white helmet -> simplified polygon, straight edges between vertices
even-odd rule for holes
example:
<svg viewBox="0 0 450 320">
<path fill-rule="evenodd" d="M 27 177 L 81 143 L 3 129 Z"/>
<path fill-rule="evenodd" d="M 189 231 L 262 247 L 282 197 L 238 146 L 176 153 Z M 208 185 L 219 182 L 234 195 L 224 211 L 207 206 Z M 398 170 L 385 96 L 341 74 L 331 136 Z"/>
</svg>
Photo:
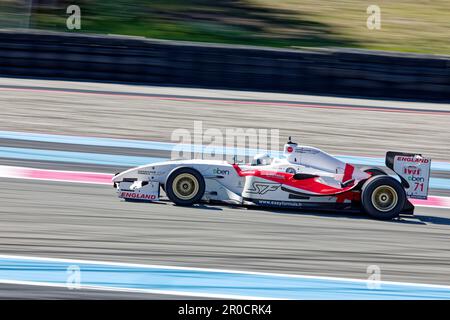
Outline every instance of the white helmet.
<svg viewBox="0 0 450 320">
<path fill-rule="evenodd" d="M 252 163 L 252 165 L 267 165 L 271 164 L 272 160 L 272 159 L 268 153 L 261 153 L 263 154 L 258 154 L 254 156 Z"/>
</svg>

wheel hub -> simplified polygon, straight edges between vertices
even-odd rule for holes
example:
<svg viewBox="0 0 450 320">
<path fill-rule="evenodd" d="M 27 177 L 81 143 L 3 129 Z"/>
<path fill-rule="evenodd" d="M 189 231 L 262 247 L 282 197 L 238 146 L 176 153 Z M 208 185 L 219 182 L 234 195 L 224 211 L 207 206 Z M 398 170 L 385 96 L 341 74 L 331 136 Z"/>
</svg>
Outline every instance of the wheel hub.
<svg viewBox="0 0 450 320">
<path fill-rule="evenodd" d="M 173 182 L 173 191 L 178 198 L 184 200 L 189 200 L 197 194 L 199 190 L 199 184 L 197 180 L 193 175 L 187 173 L 183 173 L 176 177 Z"/>
<path fill-rule="evenodd" d="M 395 189 L 390 186 L 385 185 L 377 187 L 373 192 L 372 195 L 372 204 L 378 211 L 385 212 L 392 210 L 396 206 L 398 202 L 398 195 Z"/>
</svg>

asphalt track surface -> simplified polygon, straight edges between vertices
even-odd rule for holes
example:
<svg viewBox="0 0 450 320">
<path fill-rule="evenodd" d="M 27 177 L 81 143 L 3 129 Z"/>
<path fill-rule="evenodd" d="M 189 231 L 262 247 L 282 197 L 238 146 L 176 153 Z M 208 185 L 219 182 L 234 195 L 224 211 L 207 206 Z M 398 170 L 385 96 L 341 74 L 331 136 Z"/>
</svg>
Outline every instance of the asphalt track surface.
<svg viewBox="0 0 450 320">
<path fill-rule="evenodd" d="M 365 215 L 252 209 L 204 204 L 191 208 L 180 208 L 165 202 L 161 204 L 129 203 L 117 200 L 111 186 L 10 179 L 0 179 L 1 200 L 0 215 L 0 250 L 2 254 L 199 267 L 367 279 L 366 267 L 375 264 L 380 266 L 384 280 L 450 285 L 450 210 L 418 207 L 415 217 L 389 222 L 370 220 Z M 0 79 L 0 128 L 7 130 L 170 141 L 170 131 L 179 127 L 192 129 L 192 120 L 203 120 L 208 127 L 242 126 L 272 128 L 274 124 L 283 123 L 282 135 L 298 135 L 311 144 L 335 153 L 382 156 L 386 150 L 418 150 L 439 160 L 450 161 L 449 115 L 441 111 L 450 110 L 447 105 L 352 100 L 320 97 L 301 97 L 309 103 L 352 106 L 386 108 L 406 108 L 409 112 L 351 108 L 331 109 L 298 107 L 291 105 L 261 104 L 268 94 L 250 93 L 229 93 L 182 89 L 140 88 L 128 86 L 78 84 Z M 94 291 L 62 294 L 63 289 L 0 285 L 0 298 L 135 298 L 154 299 L 160 296 L 132 293 L 107 293 Z M 110 172 L 118 168 L 12 160 L 1 159 L 0 164 L 21 165 L 33 167 Z M 111 92 L 131 91 L 151 95 L 202 96 L 206 99 L 196 101 L 150 98 L 133 95 L 93 94 L 79 90 L 101 90 Z M 235 105 L 209 99 L 254 99 L 256 103 Z M 275 95 L 272 100 L 291 101 L 296 97 Z M 116 152 L 95 147 L 92 152 Z M 3 141 L 2 146 L 14 145 L 17 141 Z M 67 87 L 78 93 L 66 93 Z M 255 108 L 265 114 L 255 114 Z M 38 143 L 28 147 L 40 148 Z"/>
<path fill-rule="evenodd" d="M 416 217 L 393 222 L 384 222 L 367 219 L 364 215 L 306 212 L 302 213 L 280 210 L 261 210 L 203 204 L 192 208 L 180 208 L 169 203 L 155 204 L 122 202 L 114 198 L 114 189 L 104 186 L 9 179 L 2 179 L 0 185 L 2 194 L 0 251 L 4 254 L 64 258 L 90 259 L 104 261 L 121 261 L 180 266 L 203 267 L 313 275 L 321 275 L 365 279 L 367 265 L 377 264 L 381 267 L 383 280 L 445 284 L 449 283 L 448 272 L 450 263 L 449 242 L 450 218 L 446 209 L 418 208 Z"/>
<path fill-rule="evenodd" d="M 450 104 L 439 104 L 301 96 L 263 93 L 191 89 L 146 87 L 104 84 L 78 83 L 0 78 L 0 126 L 3 130 L 134 139 L 171 142 L 171 132 L 176 129 L 186 129 L 192 132 L 195 120 L 203 121 L 203 129 L 214 128 L 220 129 L 229 128 L 280 129 L 280 146 L 284 144 L 287 137 L 292 136 L 301 144 L 315 146 L 333 154 L 341 154 L 382 157 L 389 150 L 397 151 L 420 152 L 436 160 L 449 161 L 450 157 Z M 271 146 L 271 150 L 278 150 L 279 146 Z"/>
</svg>

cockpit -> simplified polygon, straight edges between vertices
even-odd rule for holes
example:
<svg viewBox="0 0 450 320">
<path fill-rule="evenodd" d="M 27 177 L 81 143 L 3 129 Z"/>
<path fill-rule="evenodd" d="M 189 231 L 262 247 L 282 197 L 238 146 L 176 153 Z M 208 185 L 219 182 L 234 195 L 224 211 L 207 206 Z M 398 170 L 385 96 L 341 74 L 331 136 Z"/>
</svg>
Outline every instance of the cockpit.
<svg viewBox="0 0 450 320">
<path fill-rule="evenodd" d="M 273 159 L 268 153 L 261 153 L 263 154 L 259 154 L 255 155 L 252 161 L 251 165 L 254 166 L 258 166 L 269 165 L 272 163 Z"/>
</svg>

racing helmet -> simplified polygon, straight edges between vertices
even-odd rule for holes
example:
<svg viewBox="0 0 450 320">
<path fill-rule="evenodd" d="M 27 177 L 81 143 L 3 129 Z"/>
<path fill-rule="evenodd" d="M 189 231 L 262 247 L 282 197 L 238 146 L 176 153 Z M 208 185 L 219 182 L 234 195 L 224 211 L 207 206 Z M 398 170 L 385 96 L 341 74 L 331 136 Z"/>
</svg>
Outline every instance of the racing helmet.
<svg viewBox="0 0 450 320">
<path fill-rule="evenodd" d="M 254 156 L 252 163 L 252 165 L 267 165 L 271 164 L 272 160 L 272 157 L 267 153 L 262 153 Z"/>
</svg>

